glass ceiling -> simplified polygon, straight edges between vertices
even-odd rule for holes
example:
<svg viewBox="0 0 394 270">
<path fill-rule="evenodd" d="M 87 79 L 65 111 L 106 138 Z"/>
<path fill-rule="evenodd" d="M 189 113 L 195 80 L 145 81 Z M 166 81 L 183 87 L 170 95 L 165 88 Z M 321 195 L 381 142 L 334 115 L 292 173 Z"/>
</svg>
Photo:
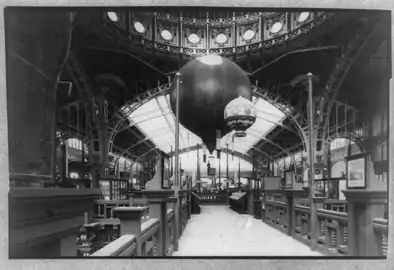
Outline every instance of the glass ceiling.
<svg viewBox="0 0 394 270">
<path fill-rule="evenodd" d="M 171 146 L 174 150 L 175 140 L 175 116 L 171 109 L 169 101 L 169 93 L 153 99 L 141 106 L 129 115 L 130 122 L 135 126 L 160 149 L 166 153 L 171 152 Z M 260 98 L 253 97 L 253 101 L 256 107 L 257 119 L 253 126 L 247 130 L 247 136 L 243 138 L 235 138 L 234 145 L 231 140 L 232 132 L 222 137 L 221 144 L 224 149 L 228 143 L 229 151 L 233 149 L 241 153 L 246 153 L 258 142 L 262 139 L 281 122 L 286 118 L 285 114 L 275 107 L 266 101 Z M 180 149 L 188 148 L 202 143 L 201 139 L 180 124 Z"/>
</svg>

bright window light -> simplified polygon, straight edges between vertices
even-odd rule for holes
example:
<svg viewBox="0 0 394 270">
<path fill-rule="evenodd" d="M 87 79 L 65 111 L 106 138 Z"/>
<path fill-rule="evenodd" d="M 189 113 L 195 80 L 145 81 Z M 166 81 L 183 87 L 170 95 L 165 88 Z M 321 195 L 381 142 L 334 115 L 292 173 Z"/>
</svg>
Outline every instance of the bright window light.
<svg viewBox="0 0 394 270">
<path fill-rule="evenodd" d="M 118 21 L 118 17 L 116 13 L 114 12 L 107 12 L 107 15 L 108 17 L 111 21 L 116 22 Z"/>
<path fill-rule="evenodd" d="M 281 31 L 283 27 L 283 23 L 279 21 L 275 22 L 271 27 L 270 32 L 275 34 Z"/>
<path fill-rule="evenodd" d="M 310 14 L 310 12 L 301 12 L 298 17 L 297 20 L 297 22 L 301 23 L 305 21 L 309 18 Z"/>
<path fill-rule="evenodd" d="M 193 44 L 198 44 L 196 43 L 200 42 L 201 38 L 195 33 L 191 33 L 188 37 L 188 41 Z"/>
<path fill-rule="evenodd" d="M 161 31 L 161 35 L 164 40 L 169 41 L 173 39 L 173 35 L 172 34 L 169 30 L 165 29 Z"/>
<path fill-rule="evenodd" d="M 255 31 L 251 30 L 253 29 L 249 29 L 245 31 L 243 35 L 243 38 L 248 41 L 253 39 L 254 38 L 256 34 Z"/>
<path fill-rule="evenodd" d="M 204 56 L 197 58 L 197 60 L 206 65 L 212 66 L 221 65 L 223 62 L 223 60 L 221 56 L 215 55 L 206 55 L 208 56 Z"/>
<path fill-rule="evenodd" d="M 134 27 L 137 32 L 141 34 L 145 33 L 145 29 L 144 25 L 140 22 L 136 21 L 134 24 Z"/>
<path fill-rule="evenodd" d="M 224 44 L 227 41 L 228 37 L 227 35 L 223 33 L 219 33 L 215 38 L 215 41 L 220 44 Z"/>
</svg>

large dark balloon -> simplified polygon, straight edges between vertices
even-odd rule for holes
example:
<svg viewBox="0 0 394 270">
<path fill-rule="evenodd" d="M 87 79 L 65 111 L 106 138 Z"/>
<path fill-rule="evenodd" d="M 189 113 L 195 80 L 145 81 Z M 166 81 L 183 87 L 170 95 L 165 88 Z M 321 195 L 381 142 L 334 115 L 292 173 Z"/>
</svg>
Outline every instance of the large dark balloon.
<svg viewBox="0 0 394 270">
<path fill-rule="evenodd" d="M 180 71 L 180 88 L 179 119 L 181 124 L 202 139 L 211 153 L 215 149 L 216 143 L 216 130 L 221 129 L 224 136 L 227 131 L 224 120 L 224 110 L 227 104 L 234 99 L 240 96 L 252 101 L 252 88 L 249 79 L 243 70 L 236 64 L 229 59 L 218 56 L 205 56 L 191 61 L 184 66 Z M 177 82 L 176 76 L 171 86 L 170 95 L 171 108 L 175 115 L 176 103 L 176 90 Z"/>
</svg>

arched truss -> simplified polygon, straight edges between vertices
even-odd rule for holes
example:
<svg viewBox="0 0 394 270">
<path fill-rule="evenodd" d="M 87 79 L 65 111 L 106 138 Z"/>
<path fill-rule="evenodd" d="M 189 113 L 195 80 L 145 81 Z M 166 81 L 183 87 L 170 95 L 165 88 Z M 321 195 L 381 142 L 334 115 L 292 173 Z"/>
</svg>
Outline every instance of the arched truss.
<svg viewBox="0 0 394 270">
<path fill-rule="evenodd" d="M 331 144 L 334 140 L 342 138 L 347 139 L 354 142 L 360 149 L 363 153 L 365 151 L 364 144 L 363 146 L 363 141 L 364 137 L 361 132 L 343 132 L 339 133 L 336 133 L 331 135 L 327 140 L 327 145 Z M 327 147 L 327 152 L 329 148 L 330 147 Z"/>
<path fill-rule="evenodd" d="M 331 73 L 328 81 L 326 85 L 324 94 L 318 103 L 317 107 L 321 118 L 317 133 L 316 146 L 317 150 L 324 153 L 325 151 L 330 122 L 331 110 L 336 101 L 336 96 L 348 71 L 361 50 L 370 39 L 375 32 L 374 24 L 376 19 L 375 16 L 360 27 L 345 49 Z M 81 67 L 71 53 L 65 65 L 80 92 L 89 120 L 89 142 L 91 143 L 99 138 L 93 134 L 99 134 L 96 122 L 97 117 L 95 113 L 97 109 L 92 92 L 87 82 L 85 74 Z M 167 93 L 171 85 L 171 81 L 151 89 L 130 101 L 126 107 L 111 120 L 109 126 L 114 127 L 110 132 L 109 150 L 112 150 L 114 139 L 119 129 L 130 114 L 133 111 L 154 97 Z M 308 127 L 306 119 L 302 113 L 293 110 L 288 103 L 276 95 L 254 85 L 253 90 L 255 96 L 260 97 L 264 99 L 283 112 L 294 124 L 304 144 L 304 149 L 308 136 Z"/>
<path fill-rule="evenodd" d="M 330 123 L 331 112 L 336 100 L 337 95 L 348 72 L 359 55 L 361 51 L 366 45 L 368 43 L 379 27 L 379 23 L 377 22 L 382 14 L 378 14 L 373 17 L 368 19 L 362 26 L 357 29 L 355 34 L 345 48 L 333 69 L 326 84 L 324 93 L 319 102 L 317 107 L 320 112 L 321 116 L 320 122 L 317 129 L 316 150 L 326 154 L 327 142 L 331 134 Z"/>
<path fill-rule="evenodd" d="M 327 140 L 330 122 L 331 110 L 334 104 L 339 104 L 336 100 L 336 96 L 344 80 L 354 61 L 357 57 L 362 49 L 371 38 L 375 31 L 373 25 L 376 18 L 373 18 L 359 28 L 343 52 L 330 74 L 329 79 L 326 84 L 325 91 L 318 104 L 317 109 L 320 115 L 320 122 L 317 129 L 316 135 L 315 146 L 316 150 L 324 153 Z M 304 143 L 305 150 L 308 139 L 308 125 L 307 120 L 301 112 L 295 111 L 288 103 L 279 96 L 257 86 L 253 86 L 254 96 L 262 98 L 283 112 L 291 121 L 294 124 L 301 139 Z M 171 86 L 171 77 L 168 82 L 151 89 L 130 101 L 119 114 L 117 119 L 113 119 L 114 128 L 110 135 L 109 151 L 112 149 L 113 141 L 120 127 L 132 112 L 150 100 L 151 98 L 168 93 Z"/>
<path fill-rule="evenodd" d="M 138 96 L 127 102 L 128 105 L 124 106 L 122 110 L 112 119 L 110 121 L 110 126 L 113 127 L 110 133 L 109 151 L 112 152 L 113 143 L 116 136 L 120 129 L 131 114 L 137 109 L 152 99 L 165 94 L 169 93 L 171 86 L 171 80 L 170 77 L 168 82 L 151 89 Z M 261 98 L 268 102 L 279 110 L 283 113 L 293 122 L 296 127 L 296 131 L 302 140 L 304 141 L 304 136 L 301 131 L 301 127 L 307 125 L 307 122 L 305 118 L 301 113 L 295 112 L 295 109 L 292 108 L 288 102 L 283 99 L 278 95 L 271 93 L 264 89 L 257 86 L 253 86 L 253 90 L 254 96 Z"/>
<path fill-rule="evenodd" d="M 89 153 L 89 158 L 93 153 L 94 148 L 93 146 L 95 142 L 99 143 L 99 139 L 98 137 L 99 133 L 98 122 L 96 111 L 97 111 L 97 106 L 94 100 L 94 95 L 90 85 L 88 82 L 88 76 L 83 68 L 72 53 L 70 53 L 65 64 L 65 68 L 71 77 L 71 78 L 79 92 L 86 115 L 87 123 L 87 138 L 85 138 L 88 145 Z M 91 157 L 89 160 L 94 161 Z"/>
</svg>

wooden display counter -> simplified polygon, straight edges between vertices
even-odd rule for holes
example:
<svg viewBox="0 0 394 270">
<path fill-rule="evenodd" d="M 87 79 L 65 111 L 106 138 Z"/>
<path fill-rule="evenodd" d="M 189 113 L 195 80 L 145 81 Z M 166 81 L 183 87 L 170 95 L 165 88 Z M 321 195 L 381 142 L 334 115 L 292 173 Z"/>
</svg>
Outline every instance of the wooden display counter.
<svg viewBox="0 0 394 270">
<path fill-rule="evenodd" d="M 99 197 L 101 193 L 100 189 L 47 188 L 14 188 L 9 191 L 9 258 L 53 258 L 63 256 L 76 256 L 76 234 L 81 226 L 85 223 L 85 213 L 92 217 L 92 212 L 95 199 Z"/>
</svg>

